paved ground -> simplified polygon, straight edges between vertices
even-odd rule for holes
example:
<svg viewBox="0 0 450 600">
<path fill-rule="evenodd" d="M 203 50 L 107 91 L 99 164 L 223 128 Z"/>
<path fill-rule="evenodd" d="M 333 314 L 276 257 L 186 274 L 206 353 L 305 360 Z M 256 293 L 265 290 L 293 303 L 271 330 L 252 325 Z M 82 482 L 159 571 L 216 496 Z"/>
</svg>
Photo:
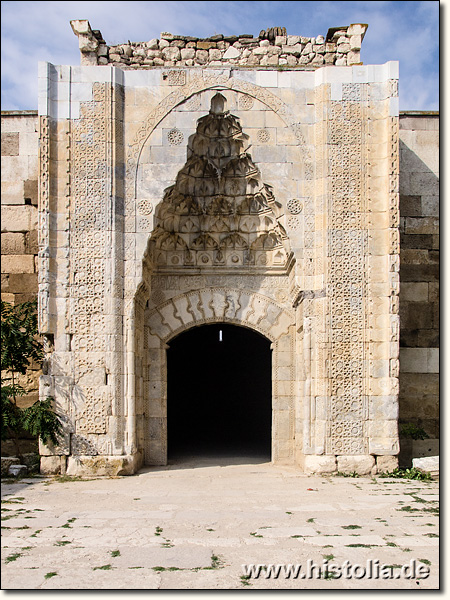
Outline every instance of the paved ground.
<svg viewBox="0 0 450 600">
<path fill-rule="evenodd" d="M 2 522 L 2 589 L 8 589 L 306 589 L 438 589 L 439 560 L 438 547 L 438 483 L 394 479 L 304 476 L 293 469 L 244 459 L 222 460 L 196 460 L 163 468 L 147 468 L 134 477 L 66 481 L 62 478 L 32 478 L 13 483 L 3 481 Z M 300 576 L 287 578 L 284 570 L 279 577 L 244 577 L 244 564 L 301 565 Z M 431 574 L 426 578 L 397 578 L 403 565 L 415 567 L 416 575 L 424 576 L 428 566 Z M 328 559 L 329 575 L 318 576 L 318 569 Z M 353 578 L 333 577 L 344 564 L 344 573 L 354 574 Z M 374 579 L 383 565 L 389 565 L 380 573 L 395 579 Z"/>
</svg>

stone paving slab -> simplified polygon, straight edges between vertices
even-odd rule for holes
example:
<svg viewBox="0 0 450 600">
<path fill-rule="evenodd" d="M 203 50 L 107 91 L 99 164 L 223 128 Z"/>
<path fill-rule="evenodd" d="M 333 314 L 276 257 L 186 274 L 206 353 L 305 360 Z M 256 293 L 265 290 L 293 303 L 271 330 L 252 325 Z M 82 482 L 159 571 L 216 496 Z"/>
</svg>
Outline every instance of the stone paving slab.
<svg viewBox="0 0 450 600">
<path fill-rule="evenodd" d="M 206 459 L 162 468 L 144 469 L 137 476 L 83 480 L 60 478 L 32 478 L 13 483 L 8 480 L 2 487 L 2 589 L 89 589 L 96 590 L 175 589 L 439 589 L 438 483 L 374 478 L 354 478 L 306 476 L 289 467 L 276 467 L 267 463 L 255 464 L 242 459 L 240 465 Z M 345 562 L 362 567 L 370 561 L 390 566 L 389 574 L 400 574 L 403 565 L 419 565 L 430 570 L 429 577 L 383 579 L 330 577 L 323 572 L 324 560 L 340 568 Z M 262 568 L 257 576 L 245 578 L 242 565 L 279 565 L 283 569 L 277 578 Z M 316 565 L 311 577 L 305 577 L 308 560 Z M 301 566 L 300 572 L 286 574 L 286 565 Z"/>
</svg>

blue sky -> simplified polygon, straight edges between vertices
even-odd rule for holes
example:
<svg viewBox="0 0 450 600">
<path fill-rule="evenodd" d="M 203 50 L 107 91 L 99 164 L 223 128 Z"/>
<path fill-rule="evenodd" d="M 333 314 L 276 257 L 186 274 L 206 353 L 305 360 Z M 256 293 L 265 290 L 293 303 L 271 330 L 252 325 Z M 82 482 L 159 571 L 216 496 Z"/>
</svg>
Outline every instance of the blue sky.
<svg viewBox="0 0 450 600">
<path fill-rule="evenodd" d="M 86 1 L 5 1 L 1 2 L 2 58 L 2 110 L 37 109 L 37 61 L 48 61 L 54 64 L 80 64 L 78 44 L 69 24 L 70 19 L 89 19 L 93 29 L 100 29 L 108 44 L 157 39 L 162 31 L 204 37 L 218 33 L 231 34 L 250 33 L 258 36 L 260 30 L 275 26 L 286 27 L 288 34 L 307 36 L 325 35 L 329 28 L 362 22 L 370 24 L 362 46 L 361 58 L 364 64 L 381 64 L 390 60 L 398 60 L 400 64 L 400 110 L 439 110 L 439 9 L 443 2 L 433 1 L 282 1 L 110 1 L 106 2 Z"/>
</svg>

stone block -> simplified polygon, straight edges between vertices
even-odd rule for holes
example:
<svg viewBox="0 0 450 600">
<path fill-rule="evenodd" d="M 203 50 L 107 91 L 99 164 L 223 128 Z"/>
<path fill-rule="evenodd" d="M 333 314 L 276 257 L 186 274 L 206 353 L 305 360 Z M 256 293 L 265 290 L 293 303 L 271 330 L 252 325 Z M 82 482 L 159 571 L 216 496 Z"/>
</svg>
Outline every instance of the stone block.
<svg viewBox="0 0 450 600">
<path fill-rule="evenodd" d="M 404 224 L 404 230 L 405 234 L 416 235 L 426 235 L 439 234 L 439 219 L 435 217 L 406 217 Z"/>
<path fill-rule="evenodd" d="M 26 475 L 28 471 L 28 467 L 26 465 L 20 464 L 13 464 L 15 465 L 10 465 L 8 471 L 8 475 L 12 476 L 13 477 L 22 477 Z"/>
<path fill-rule="evenodd" d="M 400 288 L 400 302 L 429 302 L 429 284 L 426 282 L 402 282 Z"/>
<path fill-rule="evenodd" d="M 25 234 L 21 233 L 1 233 L 1 252 L 2 256 L 7 255 L 20 255 L 25 254 Z"/>
<path fill-rule="evenodd" d="M 346 474 L 356 473 L 359 475 L 369 475 L 374 473 L 375 469 L 375 457 L 368 455 L 352 455 L 354 456 L 345 455 L 343 456 L 337 456 L 337 471 Z"/>
<path fill-rule="evenodd" d="M 33 255 L 7 255 L 2 257 L 1 265 L 1 269 L 2 273 L 19 274 L 23 273 L 30 274 L 35 272 L 35 260 Z"/>
<path fill-rule="evenodd" d="M 424 348 L 400 348 L 400 368 L 402 373 L 428 373 L 428 349 Z"/>
<path fill-rule="evenodd" d="M 2 205 L 1 212 L 1 219 L 2 221 L 1 232 L 27 232 L 33 230 L 37 230 L 38 226 L 38 212 L 36 207 L 28 205 L 16 206 L 8 206 Z"/>
<path fill-rule="evenodd" d="M 8 475 L 9 469 L 11 466 L 20 464 L 20 462 L 19 458 L 15 457 L 1 457 L 1 476 L 4 477 Z"/>
<path fill-rule="evenodd" d="M 67 460 L 67 475 L 76 476 L 101 476 L 110 477 L 128 475 L 132 475 L 140 468 L 142 461 L 142 457 L 138 454 L 136 455 L 114 456 L 69 456 Z M 45 457 L 49 459 L 54 457 Z"/>
<path fill-rule="evenodd" d="M 321 473 L 332 473 L 336 472 L 337 468 L 336 457 L 327 455 L 318 456 L 310 455 L 305 455 L 303 464 L 304 472 L 308 474 Z"/>
<path fill-rule="evenodd" d="M 22 273 L 11 273 L 9 277 L 9 292 L 16 294 L 37 293 L 38 287 L 38 273 Z M 30 258 L 35 258 L 31 256 Z"/>
<path fill-rule="evenodd" d="M 24 204 L 24 182 L 19 178 L 13 181 L 6 181 L 2 180 L 1 185 L 1 204 L 17 204 L 21 205 Z"/>
<path fill-rule="evenodd" d="M 418 195 L 404 195 L 400 194 L 400 215 L 404 217 L 409 216 L 422 216 L 422 197 Z"/>
<path fill-rule="evenodd" d="M 429 457 L 438 456 L 440 452 L 440 443 L 439 439 L 427 439 L 423 440 L 412 440 L 411 449 L 412 459 L 421 459 Z"/>
<path fill-rule="evenodd" d="M 1 132 L 1 156 L 19 156 L 19 132 Z"/>
<path fill-rule="evenodd" d="M 232 46 L 230 46 L 226 51 L 222 57 L 226 60 L 239 58 L 241 53 L 240 50 Z"/>
<path fill-rule="evenodd" d="M 419 471 L 429 472 L 433 475 L 439 475 L 439 456 L 431 456 L 433 457 L 418 458 L 414 458 L 412 462 L 414 468 L 421 470 Z"/>
<path fill-rule="evenodd" d="M 66 461 L 66 456 L 41 456 L 40 463 L 40 473 L 43 475 L 57 475 L 65 473 Z"/>
<path fill-rule="evenodd" d="M 206 50 L 215 49 L 217 48 L 217 44 L 216 42 L 204 41 L 201 41 L 197 42 L 197 49 L 200 50 Z"/>
<path fill-rule="evenodd" d="M 381 420 L 385 419 L 394 420 L 398 418 L 399 410 L 398 400 L 396 395 L 389 396 L 374 396 L 369 398 L 369 419 L 374 420 Z"/>
<path fill-rule="evenodd" d="M 39 250 L 38 245 L 38 232 L 35 230 L 25 234 L 25 253 L 30 254 L 37 255 Z"/>
<path fill-rule="evenodd" d="M 395 470 L 398 466 L 398 458 L 395 456 L 376 456 L 376 465 L 377 473 L 389 473 Z"/>
</svg>

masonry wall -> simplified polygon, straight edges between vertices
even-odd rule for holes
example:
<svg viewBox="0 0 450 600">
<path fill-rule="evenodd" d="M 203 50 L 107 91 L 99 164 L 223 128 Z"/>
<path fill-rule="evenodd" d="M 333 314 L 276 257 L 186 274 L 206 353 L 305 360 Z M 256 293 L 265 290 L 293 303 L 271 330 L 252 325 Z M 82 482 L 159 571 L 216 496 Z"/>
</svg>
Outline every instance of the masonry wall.
<svg viewBox="0 0 450 600">
<path fill-rule="evenodd" d="M 401 224 L 400 310 L 401 318 L 400 345 L 400 424 L 412 423 L 424 428 L 431 438 L 439 438 L 439 160 L 439 114 L 400 113 L 400 202 Z M 36 267 L 37 245 L 38 126 L 37 111 L 2 112 L 2 172 L 1 295 L 2 299 L 13 304 L 34 299 L 37 294 L 37 271 Z M 32 367 L 22 382 L 30 391 L 23 401 L 27 406 L 37 399 L 39 371 Z"/>
<path fill-rule="evenodd" d="M 400 117 L 400 233 L 401 237 L 400 300 L 401 333 L 400 338 L 400 424 L 412 423 L 424 429 L 431 438 L 439 438 L 439 220 L 439 117 L 437 113 L 403 113 Z"/>
<path fill-rule="evenodd" d="M 38 287 L 37 262 L 38 196 L 38 122 L 37 111 L 13 111 L 2 112 L 1 119 L 1 284 L 1 299 L 12 304 L 16 304 L 36 299 Z M 31 405 L 38 399 L 39 377 L 41 373 L 39 365 L 31 365 L 26 375 L 19 375 L 19 383 L 29 392 L 18 401 L 24 407 Z M 7 452 L 2 441 L 2 453 Z"/>
</svg>

